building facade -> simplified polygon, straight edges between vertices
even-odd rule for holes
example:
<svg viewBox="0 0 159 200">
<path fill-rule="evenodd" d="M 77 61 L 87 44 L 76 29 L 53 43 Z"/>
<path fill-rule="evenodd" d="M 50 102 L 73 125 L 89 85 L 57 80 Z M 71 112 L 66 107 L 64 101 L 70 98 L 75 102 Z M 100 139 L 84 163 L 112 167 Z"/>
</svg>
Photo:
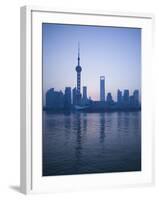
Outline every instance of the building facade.
<svg viewBox="0 0 159 200">
<path fill-rule="evenodd" d="M 76 105 L 77 92 L 76 88 L 77 87 L 73 88 L 72 93 L 72 104 L 75 105 Z"/>
<path fill-rule="evenodd" d="M 66 87 L 65 90 L 64 101 L 64 105 L 65 109 L 70 109 L 71 107 L 71 87 Z"/>
<path fill-rule="evenodd" d="M 56 110 L 63 109 L 64 107 L 64 96 L 62 92 L 63 91 L 54 91 L 54 89 L 52 88 L 48 90 L 46 94 L 46 108 L 48 109 L 52 109 Z"/>
<path fill-rule="evenodd" d="M 87 95 L 87 87 L 85 86 L 83 86 L 83 103 L 86 104 L 88 100 Z"/>
<path fill-rule="evenodd" d="M 129 90 L 126 89 L 125 91 L 124 89 L 123 100 L 124 105 L 128 105 L 129 103 Z"/>
<path fill-rule="evenodd" d="M 100 101 L 105 101 L 105 76 L 100 76 Z"/>
<path fill-rule="evenodd" d="M 118 88 L 117 95 L 117 103 L 120 104 L 122 103 L 122 90 L 121 92 Z"/>
</svg>

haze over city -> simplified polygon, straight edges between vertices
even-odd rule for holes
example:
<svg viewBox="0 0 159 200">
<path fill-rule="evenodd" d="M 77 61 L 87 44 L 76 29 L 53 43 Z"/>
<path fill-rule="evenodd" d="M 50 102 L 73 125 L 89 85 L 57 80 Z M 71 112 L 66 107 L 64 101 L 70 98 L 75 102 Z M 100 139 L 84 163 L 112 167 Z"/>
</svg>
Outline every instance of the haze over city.
<svg viewBox="0 0 159 200">
<path fill-rule="evenodd" d="M 76 85 L 76 73 L 75 68 L 77 65 L 78 42 L 80 42 L 80 63 L 82 68 L 81 77 L 81 86 L 87 86 L 87 94 L 94 100 L 99 100 L 100 96 L 100 76 L 105 76 L 105 87 L 106 93 L 111 92 L 114 100 L 116 100 L 117 90 L 129 89 L 131 95 L 136 88 L 140 91 L 141 79 L 141 30 L 137 28 L 129 28 L 107 27 L 72 25 L 50 24 L 43 24 L 43 93 L 44 97 L 46 92 L 49 88 L 53 88 L 58 91 L 62 90 L 64 93 L 65 87 L 70 87 L 73 89 Z"/>
<path fill-rule="evenodd" d="M 71 25 L 49 24 L 43 24 L 43 105 L 42 109 L 43 151 L 43 176 L 63 175 L 78 174 L 141 171 L 141 118 L 142 102 L 140 101 L 141 71 L 141 29 L 133 28 L 103 27 Z"/>
</svg>

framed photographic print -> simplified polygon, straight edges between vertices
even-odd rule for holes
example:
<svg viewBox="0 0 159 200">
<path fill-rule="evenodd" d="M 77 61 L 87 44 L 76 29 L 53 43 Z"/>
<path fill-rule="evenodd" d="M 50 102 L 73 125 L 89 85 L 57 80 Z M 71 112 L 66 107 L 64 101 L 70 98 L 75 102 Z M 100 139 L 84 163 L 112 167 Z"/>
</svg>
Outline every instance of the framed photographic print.
<svg viewBox="0 0 159 200">
<path fill-rule="evenodd" d="M 152 63 L 152 31 L 153 19 L 152 15 L 146 14 L 120 13 L 88 11 L 73 11 L 34 7 L 21 7 L 21 192 L 26 193 L 68 191 L 72 190 L 102 188 L 117 186 L 144 185 L 152 184 L 154 175 L 153 164 L 153 136 L 152 79 L 151 73 Z"/>
</svg>

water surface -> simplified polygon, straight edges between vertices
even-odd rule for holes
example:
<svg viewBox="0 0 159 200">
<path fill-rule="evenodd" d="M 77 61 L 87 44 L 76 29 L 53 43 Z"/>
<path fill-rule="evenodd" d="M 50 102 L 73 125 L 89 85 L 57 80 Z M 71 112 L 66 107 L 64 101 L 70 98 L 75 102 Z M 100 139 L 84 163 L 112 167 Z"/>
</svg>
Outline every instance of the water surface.
<svg viewBox="0 0 159 200">
<path fill-rule="evenodd" d="M 121 112 L 99 113 L 70 113 L 66 114 L 62 113 L 56 114 L 48 114 L 43 111 L 43 176 L 77 174 L 94 173 L 113 172 L 141 171 L 141 112 Z"/>
</svg>

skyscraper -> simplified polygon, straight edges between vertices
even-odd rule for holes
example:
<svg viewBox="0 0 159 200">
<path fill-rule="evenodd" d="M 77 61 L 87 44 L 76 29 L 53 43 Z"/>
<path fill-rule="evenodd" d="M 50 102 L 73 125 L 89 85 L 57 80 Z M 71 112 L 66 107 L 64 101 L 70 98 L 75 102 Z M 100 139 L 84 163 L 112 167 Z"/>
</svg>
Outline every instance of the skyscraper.
<svg viewBox="0 0 159 200">
<path fill-rule="evenodd" d="M 127 90 L 124 90 L 123 98 L 123 102 L 125 105 L 129 104 L 129 90 L 125 89 Z"/>
<path fill-rule="evenodd" d="M 79 105 L 81 102 L 81 75 L 82 67 L 80 65 L 80 48 L 78 44 L 78 65 L 76 66 L 77 78 L 77 104 Z"/>
<path fill-rule="evenodd" d="M 56 109 L 63 109 L 64 107 L 64 96 L 62 91 L 54 91 L 54 95 L 53 108 Z"/>
<path fill-rule="evenodd" d="M 71 107 L 71 87 L 66 87 L 65 89 L 64 102 L 64 106 L 66 109 L 70 109 Z"/>
<path fill-rule="evenodd" d="M 109 92 L 107 95 L 107 103 L 110 103 L 108 104 L 113 103 L 113 101 L 111 93 Z"/>
<path fill-rule="evenodd" d="M 77 87 L 73 88 L 72 92 L 73 94 L 73 105 L 76 105 L 77 92 L 76 88 Z"/>
<path fill-rule="evenodd" d="M 46 93 L 46 107 L 48 108 L 52 108 L 53 107 L 54 95 L 54 88 L 50 88 Z"/>
<path fill-rule="evenodd" d="M 83 101 L 86 102 L 87 100 L 87 87 L 85 86 L 83 86 Z"/>
<path fill-rule="evenodd" d="M 134 103 L 135 105 L 139 105 L 139 90 L 134 90 L 133 95 L 134 99 Z"/>
<path fill-rule="evenodd" d="M 130 98 L 129 103 L 130 101 L 130 106 L 133 107 L 134 105 L 134 96 L 132 95 L 128 98 Z"/>
<path fill-rule="evenodd" d="M 46 107 L 49 109 L 55 109 L 55 110 L 59 109 L 63 109 L 64 107 L 64 96 L 62 92 L 63 91 L 54 91 L 54 89 L 52 88 L 48 90 L 46 94 Z"/>
<path fill-rule="evenodd" d="M 105 76 L 100 76 L 100 101 L 105 101 Z"/>
<path fill-rule="evenodd" d="M 117 103 L 120 104 L 122 103 L 122 93 L 118 88 L 117 95 Z"/>
</svg>

